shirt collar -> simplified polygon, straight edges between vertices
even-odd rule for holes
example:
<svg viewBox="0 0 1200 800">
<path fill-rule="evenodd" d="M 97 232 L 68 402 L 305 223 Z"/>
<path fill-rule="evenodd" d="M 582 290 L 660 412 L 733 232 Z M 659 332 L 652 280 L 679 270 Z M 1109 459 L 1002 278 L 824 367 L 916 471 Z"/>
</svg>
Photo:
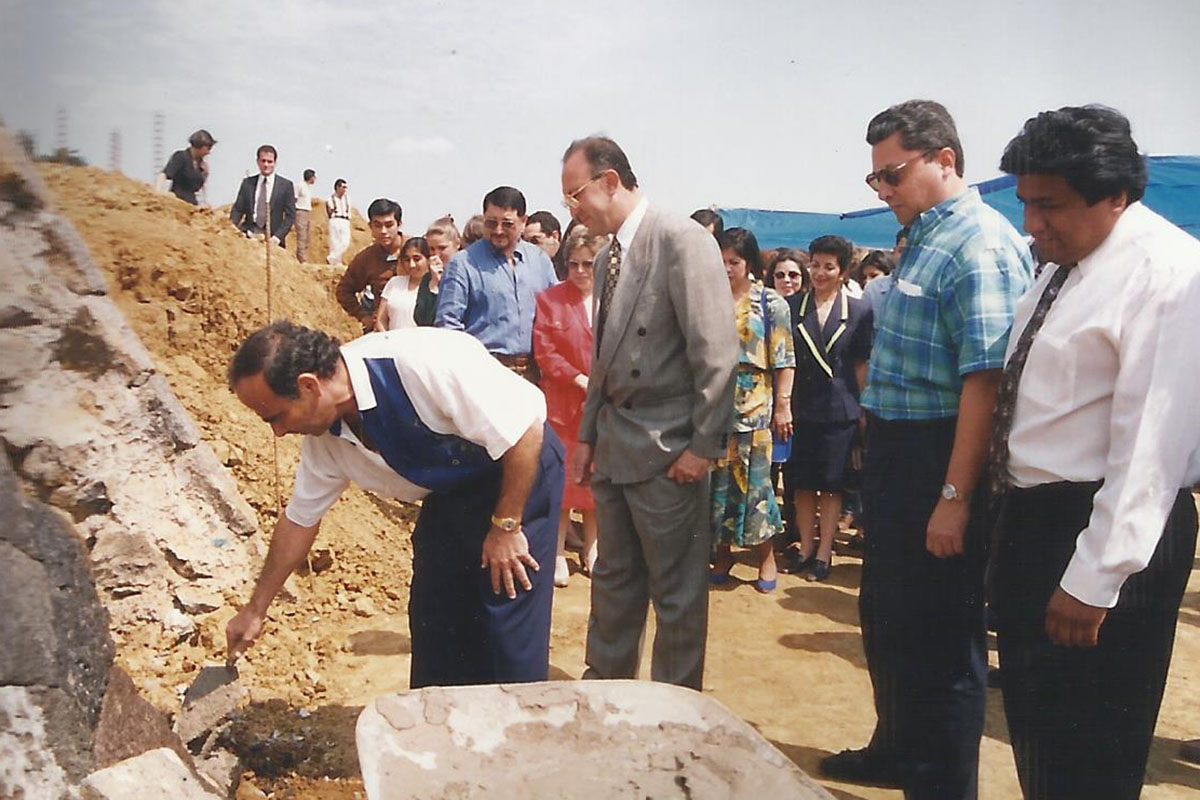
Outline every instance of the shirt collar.
<svg viewBox="0 0 1200 800">
<path fill-rule="evenodd" d="M 526 259 L 526 255 L 522 248 L 530 244 L 522 240 L 517 243 L 513 253 L 513 258 L 514 262 L 524 262 Z M 496 248 L 491 244 L 490 240 L 485 239 L 490 249 L 497 259 L 502 262 L 507 262 L 507 257 L 504 252 Z"/>
<path fill-rule="evenodd" d="M 1139 202 L 1135 202 L 1127 207 L 1118 218 L 1114 226 L 1105 239 L 1091 252 L 1078 261 L 1076 268 L 1081 275 L 1085 275 L 1096 269 L 1101 268 L 1113 250 L 1120 247 L 1126 240 L 1135 235 L 1140 223 L 1145 217 L 1146 208 Z"/>
<path fill-rule="evenodd" d="M 375 408 L 377 403 L 363 355 L 359 353 L 358 343 L 364 340 L 360 339 L 342 345 L 340 349 L 342 359 L 346 366 L 357 408 L 360 412 Z"/>
<path fill-rule="evenodd" d="M 968 186 L 966 190 L 946 200 L 923 212 L 909 225 L 909 242 L 921 238 L 943 220 L 960 213 L 964 208 L 981 202 L 978 188 Z"/>
<path fill-rule="evenodd" d="M 620 227 L 616 234 L 616 239 L 621 245 L 623 252 L 628 250 L 646 213 L 648 206 L 648 198 L 642 197 Z"/>
</svg>

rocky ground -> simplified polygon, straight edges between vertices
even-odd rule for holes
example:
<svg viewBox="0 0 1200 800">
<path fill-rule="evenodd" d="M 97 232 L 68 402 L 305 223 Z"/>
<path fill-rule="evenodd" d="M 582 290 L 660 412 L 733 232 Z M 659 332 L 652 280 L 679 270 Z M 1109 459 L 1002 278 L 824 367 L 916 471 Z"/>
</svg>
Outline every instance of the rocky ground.
<svg viewBox="0 0 1200 800">
<path fill-rule="evenodd" d="M 311 570 L 293 578 L 273 608 L 270 626 L 242 664 L 242 681 L 250 696 L 224 737 L 250 769 L 241 789 L 242 797 L 350 798 L 362 795 L 353 739 L 354 719 L 372 697 L 407 688 L 408 648 L 406 613 L 412 507 L 350 490 L 325 519 Z M 274 441 L 266 425 L 240 406 L 224 385 L 224 368 L 237 341 L 269 318 L 265 248 L 237 234 L 222 213 L 194 208 L 125 178 L 96 169 L 42 165 L 40 169 L 61 213 L 73 223 L 103 276 L 108 293 L 144 346 L 153 365 L 194 421 L 198 436 L 230 471 L 262 532 L 268 532 L 298 455 L 296 441 Z M 866 741 L 873 718 L 855 608 L 860 565 L 852 558 L 842 558 L 828 583 L 814 585 L 783 575 L 776 593 L 764 597 L 740 580 L 713 594 L 706 692 L 745 719 L 811 775 L 820 756 Z M 223 574 L 200 576 L 186 559 L 149 556 L 144 585 L 126 580 L 101 581 L 101 599 L 112 613 L 116 658 L 144 696 L 164 712 L 175 713 L 183 690 L 202 666 L 223 660 L 223 625 L 244 596 L 262 548 L 246 546 L 247 561 L 233 560 Z M 1194 577 L 1184 602 L 1175 656 L 1144 797 L 1194 797 L 1200 790 L 1200 769 L 1175 759 L 1179 740 L 1200 736 L 1200 577 Z M 271 314 L 352 337 L 357 327 L 331 300 L 337 269 L 300 263 L 278 249 L 271 257 Z M 588 603 L 587 578 L 578 575 L 555 597 L 551 676 L 567 679 L 581 675 Z M 983 751 L 981 797 L 1008 798 L 1018 794 L 998 693 L 992 692 Z M 868 787 L 829 785 L 836 797 L 894 798 L 900 793 Z M 136 524 L 152 531 L 154 517 L 171 498 L 148 497 Z M 312 253 L 323 254 L 324 212 L 318 208 L 311 215 L 318 234 Z M 360 219 L 351 253 L 369 241 Z M 739 564 L 733 576 L 752 581 L 753 569 Z M 560 765 L 565 774 L 583 768 L 578 760 Z M 412 220 L 405 226 L 415 231 L 429 221 Z M 129 481 L 137 480 L 137 464 L 129 464 Z"/>
</svg>

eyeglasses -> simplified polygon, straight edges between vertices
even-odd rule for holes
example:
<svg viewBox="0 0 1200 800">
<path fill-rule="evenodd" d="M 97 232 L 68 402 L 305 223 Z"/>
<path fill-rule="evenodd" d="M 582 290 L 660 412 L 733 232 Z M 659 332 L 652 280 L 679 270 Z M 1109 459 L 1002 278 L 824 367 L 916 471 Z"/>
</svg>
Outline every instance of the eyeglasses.
<svg viewBox="0 0 1200 800">
<path fill-rule="evenodd" d="M 587 187 L 599 180 L 603 177 L 604 173 L 595 176 L 591 179 L 569 194 L 564 194 L 562 198 L 562 205 L 568 209 L 576 209 L 580 204 L 578 197 Z"/>
<path fill-rule="evenodd" d="M 509 231 L 514 230 L 517 224 L 517 220 L 507 219 L 502 220 L 485 218 L 483 222 L 484 227 L 488 230 L 494 230 L 500 227 Z"/>
<path fill-rule="evenodd" d="M 938 148 L 927 150 L 894 167 L 886 167 L 868 174 L 864 180 L 873 191 L 878 191 L 883 182 L 895 188 L 902 181 L 902 172 L 911 164 L 919 159 L 926 158 L 931 154 L 937 152 Z"/>
<path fill-rule="evenodd" d="M 802 273 L 798 271 L 778 271 L 774 273 L 774 278 L 777 280 L 789 279 L 794 280 L 802 278 Z"/>
</svg>

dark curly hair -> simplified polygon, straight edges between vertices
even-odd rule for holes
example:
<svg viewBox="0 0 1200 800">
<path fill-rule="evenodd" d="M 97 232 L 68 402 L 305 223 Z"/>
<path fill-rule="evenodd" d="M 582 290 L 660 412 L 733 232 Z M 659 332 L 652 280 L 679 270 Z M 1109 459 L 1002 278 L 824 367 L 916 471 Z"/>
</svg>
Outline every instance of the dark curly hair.
<svg viewBox="0 0 1200 800">
<path fill-rule="evenodd" d="M 324 379 L 333 375 L 340 357 L 340 341 L 324 332 L 297 325 L 287 320 L 279 320 L 252 333 L 235 352 L 228 369 L 228 383 L 231 389 L 241 379 L 262 373 L 268 387 L 278 396 L 293 399 L 299 396 L 297 381 L 300 374 L 313 373 Z"/>
<path fill-rule="evenodd" d="M 876 115 L 869 123 L 866 140 L 869 145 L 878 144 L 896 133 L 900 133 L 900 145 L 906 151 L 922 151 L 927 162 L 933 153 L 944 148 L 951 148 L 955 155 L 955 169 L 959 177 L 964 176 L 965 158 L 954 120 L 946 108 L 938 102 L 929 100 L 910 100 L 892 106 Z"/>
<path fill-rule="evenodd" d="M 1045 111 L 1026 121 L 1022 130 L 1006 147 L 999 168 L 1007 174 L 1061 175 L 1070 187 L 1081 195 L 1089 206 L 1107 197 L 1115 197 L 1124 192 L 1129 204 L 1142 199 L 1147 181 L 1147 167 L 1132 136 L 1129 120 L 1117 110 L 1100 105 L 1090 105 L 1081 107 L 1064 107 L 1054 111 Z"/>
<path fill-rule="evenodd" d="M 841 272 L 845 273 L 850 267 L 854 259 L 854 246 L 851 241 L 843 237 L 835 235 L 823 235 L 813 240 L 809 246 L 809 254 L 819 254 L 833 255 L 837 261 Z"/>
</svg>

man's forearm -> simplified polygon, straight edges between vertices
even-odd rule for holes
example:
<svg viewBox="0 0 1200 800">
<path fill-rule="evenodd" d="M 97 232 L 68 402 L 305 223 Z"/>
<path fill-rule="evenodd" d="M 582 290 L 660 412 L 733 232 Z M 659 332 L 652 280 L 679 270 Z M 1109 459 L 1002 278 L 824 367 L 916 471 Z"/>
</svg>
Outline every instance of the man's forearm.
<svg viewBox="0 0 1200 800">
<path fill-rule="evenodd" d="M 319 529 L 319 525 L 308 528 L 295 524 L 281 512 L 274 530 L 265 562 L 248 605 L 263 615 L 288 577 L 304 562 Z"/>
<path fill-rule="evenodd" d="M 1002 370 L 987 370 L 969 374 L 964 377 L 954 441 L 945 479 L 964 495 L 976 488 L 988 456 L 997 388 L 1002 374 Z"/>
<path fill-rule="evenodd" d="M 494 511 L 496 517 L 522 519 L 524 506 L 532 487 L 536 474 L 541 451 L 543 436 L 543 427 L 541 422 L 535 422 L 517 442 L 501 457 L 502 475 L 500 493 Z"/>
</svg>

